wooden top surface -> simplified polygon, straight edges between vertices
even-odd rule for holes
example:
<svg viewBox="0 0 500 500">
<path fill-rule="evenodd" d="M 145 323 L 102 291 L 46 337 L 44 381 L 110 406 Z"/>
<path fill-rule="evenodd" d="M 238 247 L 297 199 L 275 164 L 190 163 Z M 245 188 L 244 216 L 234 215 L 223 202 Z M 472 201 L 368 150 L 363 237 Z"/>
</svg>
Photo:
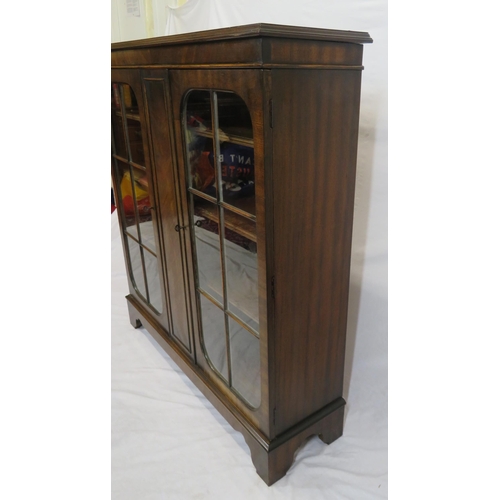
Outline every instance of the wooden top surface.
<svg viewBox="0 0 500 500">
<path fill-rule="evenodd" d="M 280 25 L 261 23 L 241 26 L 186 33 L 184 34 L 164 36 L 138 40 L 112 43 L 111 47 L 112 51 L 136 48 L 141 48 L 194 43 L 238 39 L 244 38 L 275 37 L 340 42 L 359 43 L 369 43 L 373 41 L 367 32 L 337 30 Z"/>
</svg>

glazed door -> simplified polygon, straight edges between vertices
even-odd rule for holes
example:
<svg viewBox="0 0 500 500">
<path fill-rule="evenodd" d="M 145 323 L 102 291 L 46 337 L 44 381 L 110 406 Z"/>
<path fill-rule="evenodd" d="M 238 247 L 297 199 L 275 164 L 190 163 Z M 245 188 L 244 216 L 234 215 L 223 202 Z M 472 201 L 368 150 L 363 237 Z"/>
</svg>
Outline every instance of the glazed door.
<svg viewBox="0 0 500 500">
<path fill-rule="evenodd" d="M 183 219 L 180 229 L 187 234 L 186 242 L 187 258 L 191 279 L 189 283 L 192 301 L 197 363 L 231 401 L 262 429 L 266 429 L 268 410 L 267 371 L 267 290 L 264 197 L 264 185 L 263 72 L 258 70 L 170 70 L 179 172 L 182 187 Z"/>
<path fill-rule="evenodd" d="M 185 248 L 186 233 L 180 229 L 183 219 L 178 171 L 175 167 L 176 163 L 170 95 L 168 69 L 141 71 L 146 108 L 146 113 L 149 129 L 152 170 L 155 174 L 155 184 L 158 196 L 157 213 L 160 226 L 160 233 L 164 243 L 163 255 L 167 286 L 169 291 L 167 304 L 170 317 L 169 334 L 190 357 L 194 359 L 194 345 L 192 340 L 191 311 L 187 287 L 188 277 Z"/>
<path fill-rule="evenodd" d="M 117 209 L 122 231 L 122 239 L 128 274 L 130 293 L 139 304 L 165 328 L 170 328 L 170 319 L 167 308 L 167 292 L 165 286 L 163 265 L 161 260 L 160 241 L 155 213 L 156 197 L 147 138 L 147 129 L 140 77 L 138 71 L 114 70 L 112 76 L 111 100 L 112 148 L 112 175 Z"/>
</svg>

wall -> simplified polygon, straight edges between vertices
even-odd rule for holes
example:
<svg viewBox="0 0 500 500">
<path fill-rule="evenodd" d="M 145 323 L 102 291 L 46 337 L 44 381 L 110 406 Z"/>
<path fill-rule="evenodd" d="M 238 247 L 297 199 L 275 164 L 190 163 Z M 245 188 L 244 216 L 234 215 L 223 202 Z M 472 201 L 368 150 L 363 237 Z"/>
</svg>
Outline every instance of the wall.
<svg viewBox="0 0 500 500">
<path fill-rule="evenodd" d="M 169 9 L 175 9 L 186 3 L 186 0 L 111 0 L 111 38 L 112 42 L 131 40 L 164 35 Z M 137 4 L 140 8 L 133 13 L 127 9 Z"/>
</svg>

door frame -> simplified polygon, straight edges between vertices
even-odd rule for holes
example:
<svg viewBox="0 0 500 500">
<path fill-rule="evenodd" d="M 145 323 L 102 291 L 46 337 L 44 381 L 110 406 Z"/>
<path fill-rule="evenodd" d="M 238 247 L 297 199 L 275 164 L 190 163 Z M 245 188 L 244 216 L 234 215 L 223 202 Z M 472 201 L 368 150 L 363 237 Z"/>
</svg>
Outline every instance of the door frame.
<svg viewBox="0 0 500 500">
<path fill-rule="evenodd" d="M 271 431 L 269 376 L 268 308 L 271 297 L 267 291 L 271 289 L 270 258 L 272 254 L 266 240 L 270 229 L 270 219 L 265 216 L 269 209 L 268 198 L 269 184 L 264 173 L 264 165 L 269 154 L 265 147 L 271 132 L 267 111 L 269 106 L 267 96 L 264 71 L 259 69 L 176 69 L 169 71 L 169 75 L 178 163 L 178 177 L 181 185 L 182 219 L 181 225 L 190 233 L 186 240 L 186 254 L 190 278 L 189 285 L 193 316 L 194 339 L 196 352 L 196 362 L 210 380 L 229 401 L 255 426 L 269 437 Z M 233 92 L 243 99 L 250 113 L 252 121 L 254 145 L 256 224 L 258 256 L 260 362 L 261 388 L 261 402 L 258 408 L 252 409 L 235 394 L 219 376 L 212 370 L 202 347 L 198 297 L 195 288 L 195 267 L 193 261 L 193 228 L 190 224 L 185 155 L 186 146 L 182 129 L 184 102 L 187 92 L 193 90 L 208 90 Z"/>
</svg>

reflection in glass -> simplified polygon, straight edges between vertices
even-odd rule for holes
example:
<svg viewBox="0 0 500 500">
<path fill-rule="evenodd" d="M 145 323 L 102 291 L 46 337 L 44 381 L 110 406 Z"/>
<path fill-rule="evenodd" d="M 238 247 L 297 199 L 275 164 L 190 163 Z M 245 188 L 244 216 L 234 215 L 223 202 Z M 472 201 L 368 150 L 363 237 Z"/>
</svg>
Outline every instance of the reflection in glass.
<svg viewBox="0 0 500 500">
<path fill-rule="evenodd" d="M 112 85 L 111 92 L 111 106 L 112 112 L 121 112 L 121 85 L 117 83 L 113 83 Z"/>
<path fill-rule="evenodd" d="M 255 203 L 255 186 L 253 132 L 250 114 L 243 100 L 234 93 L 209 90 L 194 90 L 187 94 L 184 111 L 183 126 L 186 148 L 186 166 L 191 204 L 191 222 L 195 251 L 198 298 L 201 306 L 200 310 L 202 338 L 208 360 L 242 399 L 255 408 L 260 404 L 260 359 L 258 297 L 258 286 Z M 227 353 L 228 349 L 234 358 L 227 367 Z"/>
<path fill-rule="evenodd" d="M 230 352 L 231 363 L 232 385 L 251 406 L 256 407 L 260 405 L 261 396 L 260 383 L 260 349 L 259 340 L 252 334 L 231 318 L 229 318 Z"/>
<path fill-rule="evenodd" d="M 113 144 L 113 153 L 126 160 L 128 159 L 126 143 L 124 132 L 124 123 L 122 118 L 119 112 L 115 112 L 113 116 L 112 122 Z"/>
<path fill-rule="evenodd" d="M 145 161 L 141 127 L 139 120 L 139 115 L 135 119 L 135 115 L 131 116 L 127 116 L 127 121 L 128 135 L 130 150 L 130 155 L 131 161 L 135 163 L 140 165 L 144 165 Z"/>
<path fill-rule="evenodd" d="M 114 178 L 118 204 L 122 220 L 122 227 L 125 232 L 131 269 L 131 277 L 140 295 L 156 312 L 161 314 L 163 307 L 162 291 L 159 270 L 151 209 L 152 201 L 150 195 L 149 184 L 145 166 L 144 145 L 136 96 L 128 84 L 113 83 L 111 96 L 113 158 L 115 170 Z M 146 276 L 143 275 L 146 268 Z"/>
<path fill-rule="evenodd" d="M 198 287 L 216 299 L 219 303 L 223 304 L 221 263 L 220 246 L 219 225 L 216 205 L 200 198 L 196 196 L 192 196 L 194 207 L 194 220 L 195 224 L 194 228 L 198 277 Z"/>
<path fill-rule="evenodd" d="M 144 260 L 146 271 L 149 296 L 149 302 L 158 312 L 162 310 L 162 301 L 160 279 L 159 280 L 157 259 L 155 255 L 144 249 L 143 252 Z"/>
<path fill-rule="evenodd" d="M 225 323 L 223 311 L 201 294 L 199 294 L 201 310 L 203 337 L 205 348 L 210 360 L 214 367 L 223 377 L 227 382 L 228 374 L 226 352 Z"/>
<path fill-rule="evenodd" d="M 156 254 L 156 244 L 154 236 L 154 229 L 152 220 L 145 220 L 139 224 L 140 230 L 140 235 L 141 243 L 144 247 L 149 249 L 153 254 Z"/>
<path fill-rule="evenodd" d="M 211 133 L 212 124 L 211 99 L 211 92 L 208 90 L 194 90 L 189 92 L 189 96 L 187 104 L 187 111 L 185 123 L 188 131 L 194 131 L 202 133 L 207 132 Z M 187 137 L 189 140 L 189 135 Z"/>
<path fill-rule="evenodd" d="M 250 113 L 245 103 L 241 97 L 234 93 L 230 92 L 215 92 L 217 96 L 217 106 L 220 141 L 237 142 L 245 143 L 248 146 L 253 147 L 253 131 Z"/>
<path fill-rule="evenodd" d="M 134 235 L 137 239 L 136 215 L 133 197 L 130 170 L 129 165 L 120 161 L 117 161 L 117 167 L 119 183 L 116 186 L 119 191 L 118 193 L 118 198 L 122 212 L 123 212 L 125 225 L 129 233 Z"/>
<path fill-rule="evenodd" d="M 257 246 L 255 240 L 255 222 L 224 210 L 224 224 L 225 228 L 224 237 L 225 263 L 225 272 L 226 278 L 228 310 L 237 316 L 258 333 L 258 277 Z M 230 219 L 232 228 L 228 228 Z"/>
<path fill-rule="evenodd" d="M 142 169 L 133 168 L 123 168 L 121 163 L 120 168 L 121 173 L 119 190 L 120 189 L 122 207 L 126 218 L 130 218 L 134 220 L 136 215 L 139 217 L 140 222 L 145 222 L 151 220 L 151 205 L 146 174 Z"/>
<path fill-rule="evenodd" d="M 219 157 L 223 190 L 222 195 L 223 201 L 243 210 L 255 216 L 255 182 L 253 136 L 252 121 L 247 107 L 243 100 L 236 94 L 227 92 L 216 92 L 217 102 L 220 151 Z"/>
<path fill-rule="evenodd" d="M 216 191 L 217 191 L 215 170 L 213 160 L 214 153 L 213 148 L 212 120 L 210 94 L 210 91 L 193 91 L 189 93 L 189 98 L 186 108 L 186 118 L 184 124 L 184 130 L 187 147 L 187 155 L 189 175 L 188 177 L 190 187 L 216 198 Z"/>
<path fill-rule="evenodd" d="M 138 109 L 137 100 L 135 94 L 132 89 L 128 84 L 121 84 L 122 89 L 123 103 L 125 110 L 127 114 L 138 114 Z"/>
<path fill-rule="evenodd" d="M 138 243 L 130 237 L 127 237 L 128 246 L 131 265 L 131 277 L 139 293 L 146 299 L 147 296 L 143 270 L 142 263 L 141 249 Z"/>
</svg>

